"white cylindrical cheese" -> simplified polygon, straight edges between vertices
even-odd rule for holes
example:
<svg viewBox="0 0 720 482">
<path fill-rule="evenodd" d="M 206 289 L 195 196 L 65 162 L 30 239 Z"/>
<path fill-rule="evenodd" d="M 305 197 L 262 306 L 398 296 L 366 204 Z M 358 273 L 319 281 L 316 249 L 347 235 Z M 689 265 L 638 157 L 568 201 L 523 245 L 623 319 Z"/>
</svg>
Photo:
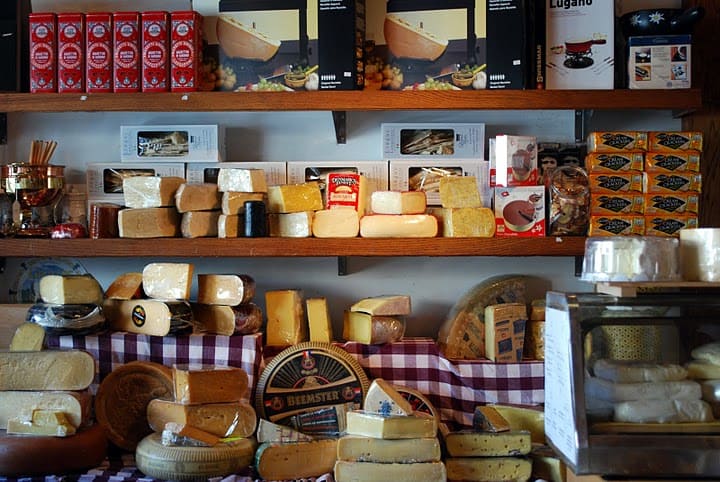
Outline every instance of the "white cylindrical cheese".
<svg viewBox="0 0 720 482">
<path fill-rule="evenodd" d="M 390 215 L 374 214 L 361 217 L 360 223 L 360 236 L 369 238 L 392 237 L 436 237 L 438 230 L 438 225 L 437 218 L 428 214 L 406 215 Z"/>
</svg>

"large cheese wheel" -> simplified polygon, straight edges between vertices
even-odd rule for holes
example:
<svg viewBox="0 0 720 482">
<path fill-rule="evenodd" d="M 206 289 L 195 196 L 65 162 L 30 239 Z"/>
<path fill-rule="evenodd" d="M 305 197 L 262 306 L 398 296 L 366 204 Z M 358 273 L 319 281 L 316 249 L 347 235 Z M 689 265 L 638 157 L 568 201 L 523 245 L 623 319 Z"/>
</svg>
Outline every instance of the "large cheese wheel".
<svg viewBox="0 0 720 482">
<path fill-rule="evenodd" d="M 389 49 L 395 57 L 416 59 L 434 61 L 444 53 L 448 45 L 448 40 L 438 38 L 432 34 L 422 29 L 411 24 L 406 20 L 395 14 L 387 14 L 385 18 L 384 27 L 384 35 Z"/>
<path fill-rule="evenodd" d="M 280 47 L 281 42 L 277 40 L 271 39 L 251 27 L 246 26 L 231 16 L 225 15 L 220 15 L 217 20 L 216 31 L 220 47 L 230 57 L 241 58 L 253 60 L 266 61 L 273 57 Z"/>
</svg>

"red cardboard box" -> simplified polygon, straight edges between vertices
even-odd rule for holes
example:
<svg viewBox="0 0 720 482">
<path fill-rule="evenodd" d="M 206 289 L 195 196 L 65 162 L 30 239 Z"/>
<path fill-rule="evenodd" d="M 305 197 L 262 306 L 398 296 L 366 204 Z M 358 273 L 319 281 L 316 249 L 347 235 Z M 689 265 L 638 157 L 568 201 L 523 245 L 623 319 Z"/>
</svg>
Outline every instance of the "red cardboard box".
<svg viewBox="0 0 720 482">
<path fill-rule="evenodd" d="M 85 62 L 84 35 L 85 19 L 83 13 L 57 13 L 58 36 L 58 92 L 84 92 L 84 69 Z"/>
<path fill-rule="evenodd" d="M 169 71 L 168 12 L 160 11 L 142 12 L 141 17 L 142 30 L 141 37 L 142 62 L 141 64 L 142 78 L 141 91 L 146 92 L 163 92 L 169 90 Z"/>
<path fill-rule="evenodd" d="M 113 92 L 140 92 L 140 66 L 139 43 L 140 14 L 136 12 L 115 12 L 113 16 L 113 47 L 114 51 L 113 74 Z"/>
<path fill-rule="evenodd" d="M 108 13 L 86 13 L 85 18 L 85 56 L 86 60 L 85 81 L 85 92 L 112 92 L 113 88 L 112 80 L 113 74 L 113 53 L 112 15 Z"/>
<path fill-rule="evenodd" d="M 177 92 L 197 91 L 199 87 L 200 77 L 200 68 L 202 61 L 202 16 L 196 11 L 177 11 L 170 13 L 170 91 Z"/>
<path fill-rule="evenodd" d="M 56 52 L 57 48 L 56 25 L 56 17 L 54 13 L 30 13 L 29 18 L 29 34 L 30 70 L 29 74 L 30 80 L 30 92 L 57 92 L 56 75 L 57 71 Z"/>
</svg>

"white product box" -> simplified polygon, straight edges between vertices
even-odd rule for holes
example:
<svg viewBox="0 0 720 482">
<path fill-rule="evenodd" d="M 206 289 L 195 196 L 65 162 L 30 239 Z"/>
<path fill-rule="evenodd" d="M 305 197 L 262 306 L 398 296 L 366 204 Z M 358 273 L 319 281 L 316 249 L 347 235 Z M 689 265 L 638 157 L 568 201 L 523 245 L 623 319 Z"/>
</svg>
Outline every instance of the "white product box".
<svg viewBox="0 0 720 482">
<path fill-rule="evenodd" d="M 121 126 L 121 161 L 128 162 L 148 161 L 155 162 L 171 161 L 176 162 L 215 162 L 224 160 L 225 141 L 224 136 L 224 129 L 217 125 L 148 125 L 144 126 Z"/>
<path fill-rule="evenodd" d="M 96 163 L 87 165 L 86 172 L 87 199 L 92 199 L 98 202 L 108 202 L 124 204 L 123 191 L 123 179 L 127 177 L 140 176 L 185 177 L 185 163 Z"/>
<path fill-rule="evenodd" d="M 691 35 L 668 35 L 666 36 L 645 36 L 629 37 L 628 42 L 629 49 L 628 64 L 628 86 L 632 89 L 666 89 L 691 88 Z"/>
<path fill-rule="evenodd" d="M 431 157 L 435 159 L 484 159 L 485 125 L 481 123 L 453 124 L 412 123 L 408 124 L 400 123 L 383 123 L 381 127 L 383 157 L 387 159 L 414 159 Z"/>
<path fill-rule="evenodd" d="M 520 186 L 525 185 L 532 186 L 538 184 L 537 140 L 535 136 L 497 135 L 495 139 L 494 146 L 495 151 L 492 157 L 495 162 L 495 169 L 490 171 L 491 186 Z"/>
<path fill-rule="evenodd" d="M 327 174 L 331 172 L 349 172 L 364 175 L 368 181 L 369 192 L 388 189 L 388 165 L 387 161 L 287 161 L 287 184 L 298 184 L 313 181 L 319 181 L 323 198 L 325 200 L 325 182 Z"/>
<path fill-rule="evenodd" d="M 564 2 L 557 0 L 546 0 L 546 88 L 551 89 L 614 89 L 614 2 L 608 0 L 588 2 Z"/>
<path fill-rule="evenodd" d="M 496 222 L 496 237 L 544 237 L 546 232 L 545 224 L 545 191 L 544 186 L 517 186 L 513 187 L 495 187 L 494 207 Z"/>
<path fill-rule="evenodd" d="M 490 194 L 488 161 L 469 159 L 451 161 L 447 160 L 437 160 L 425 158 L 412 161 L 408 160 L 390 160 L 389 164 L 390 178 L 390 190 L 405 191 L 411 190 L 416 191 L 425 191 L 428 206 L 440 206 L 439 189 L 440 178 L 444 176 L 476 176 L 478 184 L 478 188 L 484 206 L 489 206 Z"/>
<path fill-rule="evenodd" d="M 262 169 L 265 171 L 267 185 L 281 185 L 287 183 L 286 162 L 282 161 L 244 161 L 241 162 L 201 163 L 188 163 L 186 166 L 186 176 L 187 182 L 191 184 L 206 183 L 217 183 L 218 172 L 220 168 Z"/>
</svg>

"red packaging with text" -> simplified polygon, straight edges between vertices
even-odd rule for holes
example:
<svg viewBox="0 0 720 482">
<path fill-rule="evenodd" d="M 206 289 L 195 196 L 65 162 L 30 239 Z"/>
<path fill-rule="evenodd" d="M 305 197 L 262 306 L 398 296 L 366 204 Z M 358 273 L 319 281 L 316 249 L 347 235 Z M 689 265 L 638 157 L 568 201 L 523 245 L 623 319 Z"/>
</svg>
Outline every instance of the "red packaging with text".
<svg viewBox="0 0 720 482">
<path fill-rule="evenodd" d="M 176 11 L 170 13 L 170 51 L 170 91 L 177 92 L 197 91 L 200 79 L 200 68 L 202 61 L 202 16 L 196 11 Z"/>
<path fill-rule="evenodd" d="M 112 92 L 113 62 L 113 55 L 112 17 L 110 13 L 87 13 L 85 17 L 86 23 L 85 47 L 86 67 L 86 83 L 85 88 L 86 92 Z"/>
<path fill-rule="evenodd" d="M 57 92 L 56 75 L 57 71 L 56 54 L 56 17 L 54 13 L 30 13 L 29 18 L 29 32 L 30 92 L 34 93 L 43 92 Z"/>
<path fill-rule="evenodd" d="M 141 17 L 142 28 L 141 33 L 141 66 L 142 78 L 141 91 L 146 92 L 163 92 L 169 90 L 169 70 L 168 13 L 163 11 L 142 12 Z"/>
<path fill-rule="evenodd" d="M 84 68 L 85 62 L 84 51 L 84 13 L 57 13 L 58 61 L 58 92 L 84 92 Z"/>
<path fill-rule="evenodd" d="M 139 12 L 115 12 L 113 16 L 113 88 L 114 92 L 140 92 L 140 69 L 139 38 L 140 16 Z"/>
</svg>

